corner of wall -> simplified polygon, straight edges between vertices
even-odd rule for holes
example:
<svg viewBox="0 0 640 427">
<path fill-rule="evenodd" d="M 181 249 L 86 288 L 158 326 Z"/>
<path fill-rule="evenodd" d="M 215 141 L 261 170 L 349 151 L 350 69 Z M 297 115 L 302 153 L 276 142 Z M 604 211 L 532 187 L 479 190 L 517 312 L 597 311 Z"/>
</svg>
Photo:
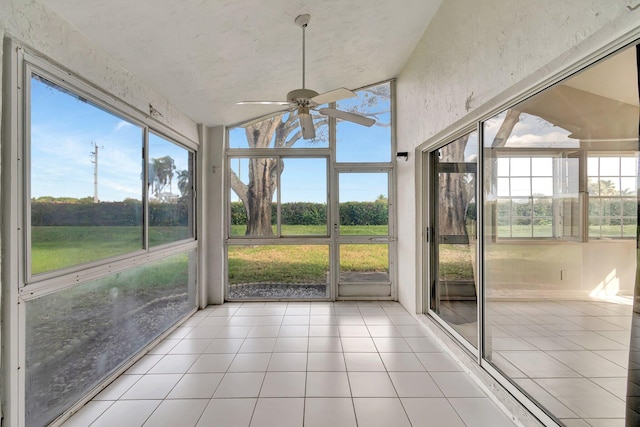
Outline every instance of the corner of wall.
<svg viewBox="0 0 640 427">
<path fill-rule="evenodd" d="M 226 134 L 225 126 L 203 128 L 205 136 L 201 145 L 200 156 L 201 160 L 200 167 L 201 176 L 200 185 L 200 197 L 202 205 L 201 218 L 201 246 L 205 247 L 201 261 L 206 271 L 204 278 L 207 291 L 206 304 L 222 304 L 224 300 L 225 266 L 224 226 L 225 222 L 224 205 L 223 201 L 225 197 L 224 187 L 225 183 L 224 174 L 224 150 Z"/>
</svg>

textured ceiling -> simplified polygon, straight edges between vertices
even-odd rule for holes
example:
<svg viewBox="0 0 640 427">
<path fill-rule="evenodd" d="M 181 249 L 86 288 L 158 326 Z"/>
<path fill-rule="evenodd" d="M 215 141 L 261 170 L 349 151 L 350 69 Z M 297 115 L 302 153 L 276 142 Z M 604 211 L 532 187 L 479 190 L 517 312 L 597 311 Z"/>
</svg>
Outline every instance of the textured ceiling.
<svg viewBox="0 0 640 427">
<path fill-rule="evenodd" d="M 306 86 L 321 93 L 341 86 L 353 89 L 397 76 L 426 28 L 442 0 L 197 0 L 43 0 L 45 4 L 104 49 L 122 65 L 145 81 L 196 122 L 208 125 L 233 124 L 277 110 L 266 106 L 235 106 L 236 102 L 244 100 L 284 100 L 288 91 L 301 87 L 302 61 L 301 57 L 302 31 L 293 21 L 299 14 L 311 13 L 311 20 L 306 32 Z"/>
</svg>

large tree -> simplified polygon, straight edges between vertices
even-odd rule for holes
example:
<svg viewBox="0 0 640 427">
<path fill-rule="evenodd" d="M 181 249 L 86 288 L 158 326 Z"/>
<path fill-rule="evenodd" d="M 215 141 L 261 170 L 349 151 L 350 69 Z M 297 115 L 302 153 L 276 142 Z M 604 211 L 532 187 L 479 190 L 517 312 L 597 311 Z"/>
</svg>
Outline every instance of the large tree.
<svg viewBox="0 0 640 427">
<path fill-rule="evenodd" d="M 248 160 L 248 183 L 243 182 L 236 172 L 231 169 L 231 187 L 243 204 L 247 214 L 247 224 L 246 235 L 261 236 L 273 236 L 272 223 L 272 209 L 273 197 L 277 187 L 278 171 L 283 172 L 284 164 L 279 165 L 277 158 L 265 157 L 253 157 Z M 292 148 L 302 137 L 298 117 L 295 113 L 276 116 L 246 127 L 245 134 L 249 148 Z M 340 108 L 378 119 L 382 115 L 389 112 L 388 107 L 390 98 L 388 85 L 380 85 L 361 91 L 358 98 L 348 108 L 340 104 Z M 316 140 L 326 137 L 327 131 L 328 118 L 324 116 L 315 116 L 314 123 L 317 135 Z M 389 123 L 377 120 L 376 125 L 389 127 Z"/>
</svg>

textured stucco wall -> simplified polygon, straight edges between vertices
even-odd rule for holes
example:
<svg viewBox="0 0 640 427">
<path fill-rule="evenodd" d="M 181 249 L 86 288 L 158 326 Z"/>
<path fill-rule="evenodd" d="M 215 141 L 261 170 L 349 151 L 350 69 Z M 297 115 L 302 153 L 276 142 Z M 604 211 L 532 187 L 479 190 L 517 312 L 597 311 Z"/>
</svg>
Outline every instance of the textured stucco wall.
<svg viewBox="0 0 640 427">
<path fill-rule="evenodd" d="M 35 0 L 1 0 L 0 5 L 0 32 L 13 37 L 19 42 L 45 55 L 91 83 L 144 113 L 149 113 L 149 103 L 163 115 L 156 119 L 195 142 L 199 141 L 196 124 L 172 106 L 144 82 L 118 64 L 102 50 L 48 8 Z"/>
<path fill-rule="evenodd" d="M 416 236 L 421 234 L 416 228 L 416 159 L 412 150 L 446 128 L 453 129 L 489 112 L 535 83 L 580 61 L 607 43 L 638 26 L 640 19 L 640 8 L 630 12 L 626 6 L 635 7 L 639 0 L 568 0 L 564 1 L 486 0 L 482 1 L 448 0 L 442 4 L 400 75 L 397 84 L 398 150 L 411 152 L 409 162 L 398 162 L 398 206 L 402 207 L 399 213 L 399 300 L 410 311 L 416 310 L 417 258 Z"/>
</svg>

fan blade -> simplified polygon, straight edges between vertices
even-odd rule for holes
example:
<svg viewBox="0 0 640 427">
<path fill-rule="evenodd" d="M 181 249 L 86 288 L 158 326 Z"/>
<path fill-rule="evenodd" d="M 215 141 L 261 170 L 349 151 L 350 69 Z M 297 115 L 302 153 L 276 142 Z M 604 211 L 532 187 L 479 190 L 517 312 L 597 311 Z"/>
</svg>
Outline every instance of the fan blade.
<svg viewBox="0 0 640 427">
<path fill-rule="evenodd" d="M 237 102 L 236 105 L 279 105 L 284 106 L 289 105 L 289 102 L 285 101 L 244 101 L 240 102 Z"/>
<path fill-rule="evenodd" d="M 376 121 L 373 119 L 357 114 L 335 109 L 331 108 L 323 108 L 317 111 L 321 113 L 328 116 L 337 118 L 355 123 L 361 125 L 369 127 L 373 125 Z"/>
<path fill-rule="evenodd" d="M 278 115 L 283 113 L 292 111 L 292 109 L 284 109 L 261 116 L 258 117 L 247 122 L 240 124 L 239 127 L 245 128 L 252 125 L 262 121 Z"/>
<path fill-rule="evenodd" d="M 304 114 L 298 114 L 300 121 L 300 125 L 302 129 L 303 139 L 314 139 L 316 135 L 312 117 L 310 113 Z"/>
<path fill-rule="evenodd" d="M 320 94 L 310 99 L 317 105 L 321 105 L 357 96 L 354 92 L 345 88 L 339 88 L 334 90 Z"/>
</svg>

